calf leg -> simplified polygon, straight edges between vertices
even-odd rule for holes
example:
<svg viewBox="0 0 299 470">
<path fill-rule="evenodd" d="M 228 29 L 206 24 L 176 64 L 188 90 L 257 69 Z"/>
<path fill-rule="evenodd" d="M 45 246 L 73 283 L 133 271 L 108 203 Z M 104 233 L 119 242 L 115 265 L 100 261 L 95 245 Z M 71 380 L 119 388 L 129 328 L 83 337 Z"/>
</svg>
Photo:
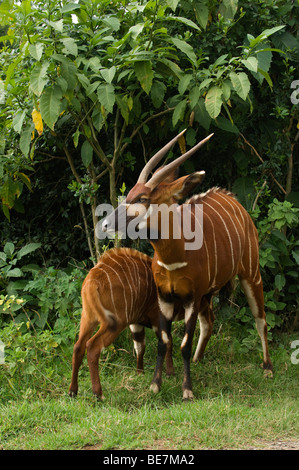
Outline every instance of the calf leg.
<svg viewBox="0 0 299 470">
<path fill-rule="evenodd" d="M 102 389 L 100 381 L 98 366 L 100 354 L 104 347 L 108 347 L 117 337 L 124 328 L 116 328 L 114 323 L 113 326 L 106 324 L 102 324 L 100 328 L 96 334 L 87 342 L 87 356 L 91 380 L 93 393 L 97 398 L 103 399 Z"/>
<path fill-rule="evenodd" d="M 144 327 L 141 325 L 137 324 L 133 324 L 129 326 L 129 327 L 131 331 L 135 350 L 137 358 L 137 372 L 141 374 L 144 370 L 143 360 L 145 349 L 145 334 Z"/>
<path fill-rule="evenodd" d="M 98 323 L 96 322 L 90 322 L 87 316 L 83 310 L 82 314 L 78 341 L 75 343 L 73 351 L 72 362 L 72 376 L 71 383 L 69 389 L 69 395 L 72 397 L 76 396 L 78 391 L 78 372 L 82 362 L 85 352 L 86 348 L 86 344 L 89 338 L 90 338 Z"/>
</svg>

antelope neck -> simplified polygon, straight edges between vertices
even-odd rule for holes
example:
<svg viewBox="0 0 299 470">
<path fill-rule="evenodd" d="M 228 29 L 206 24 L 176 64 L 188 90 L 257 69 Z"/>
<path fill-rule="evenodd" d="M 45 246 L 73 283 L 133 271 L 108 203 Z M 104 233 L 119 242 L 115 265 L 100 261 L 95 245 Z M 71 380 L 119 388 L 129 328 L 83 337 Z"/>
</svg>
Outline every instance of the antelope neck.
<svg viewBox="0 0 299 470">
<path fill-rule="evenodd" d="M 176 239 L 172 240 L 160 240 L 150 241 L 156 253 L 158 258 L 157 262 L 159 266 L 164 267 L 166 270 L 171 271 L 184 267 L 188 264 L 185 259 L 185 252 L 183 246 L 183 241 L 180 239 Z"/>
</svg>

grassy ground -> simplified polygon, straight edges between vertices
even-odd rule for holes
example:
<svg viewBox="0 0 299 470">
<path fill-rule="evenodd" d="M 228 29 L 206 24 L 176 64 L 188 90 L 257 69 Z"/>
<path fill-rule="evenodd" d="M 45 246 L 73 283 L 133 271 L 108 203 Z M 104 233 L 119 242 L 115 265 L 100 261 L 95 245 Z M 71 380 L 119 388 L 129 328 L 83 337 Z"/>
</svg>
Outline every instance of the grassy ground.
<svg viewBox="0 0 299 470">
<path fill-rule="evenodd" d="M 277 335 L 271 346 L 271 353 L 275 371 L 273 380 L 265 379 L 260 368 L 261 356 L 259 351 L 241 352 L 234 343 L 231 332 L 219 330 L 211 338 L 203 364 L 192 364 L 192 372 L 195 401 L 190 403 L 183 403 L 181 398 L 182 364 L 179 349 L 179 338 L 175 345 L 174 361 L 176 369 L 175 377 L 164 379 L 159 395 L 153 395 L 149 389 L 155 362 L 156 339 L 152 334 L 148 335 L 144 375 L 136 375 L 135 362 L 128 333 L 117 341 L 116 346 L 108 349 L 100 364 L 100 372 L 105 398 L 105 402 L 97 402 L 92 395 L 86 359 L 80 372 L 79 393 L 76 399 L 68 398 L 67 391 L 70 380 L 71 349 L 55 348 L 55 354 L 40 359 L 31 365 L 30 374 L 26 373 L 26 366 L 10 376 L 6 365 L 0 367 L 1 390 L 0 395 L 0 449 L 79 449 L 83 448 L 114 449 L 221 449 L 269 448 L 270 443 L 281 442 L 290 443 L 291 448 L 299 448 L 299 366 L 291 363 L 290 343 L 297 336 Z M 181 332 L 178 327 L 178 338 Z"/>
</svg>

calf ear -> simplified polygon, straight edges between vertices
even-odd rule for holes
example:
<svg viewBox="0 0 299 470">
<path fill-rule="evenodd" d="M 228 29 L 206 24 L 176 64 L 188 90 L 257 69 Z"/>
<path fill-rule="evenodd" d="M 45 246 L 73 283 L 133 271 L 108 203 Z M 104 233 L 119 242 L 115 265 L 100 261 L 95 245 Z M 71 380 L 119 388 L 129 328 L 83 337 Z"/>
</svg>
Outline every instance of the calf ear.
<svg viewBox="0 0 299 470">
<path fill-rule="evenodd" d="M 199 172 L 196 172 L 190 175 L 183 177 L 172 183 L 173 187 L 173 191 L 172 194 L 174 198 L 179 199 L 177 200 L 182 199 L 191 193 L 199 183 L 201 183 L 204 178 L 205 174 L 204 170 Z"/>
</svg>

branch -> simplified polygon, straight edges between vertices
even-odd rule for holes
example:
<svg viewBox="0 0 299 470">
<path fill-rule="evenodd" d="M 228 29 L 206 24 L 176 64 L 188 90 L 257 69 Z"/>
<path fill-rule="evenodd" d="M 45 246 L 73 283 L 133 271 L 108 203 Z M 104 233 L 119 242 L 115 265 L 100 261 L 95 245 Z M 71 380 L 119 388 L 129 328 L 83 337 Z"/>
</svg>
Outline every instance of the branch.
<svg viewBox="0 0 299 470">
<path fill-rule="evenodd" d="M 66 146 L 64 146 L 64 151 L 67 157 L 67 159 L 71 168 L 72 172 L 78 183 L 82 184 L 82 181 L 80 177 L 75 168 L 73 160 L 71 155 Z"/>
<path fill-rule="evenodd" d="M 244 142 L 253 150 L 255 154 L 263 164 L 265 163 L 264 161 L 257 151 L 247 140 L 242 133 L 238 134 L 243 138 Z M 286 191 L 277 180 L 274 176 L 271 171 L 269 173 L 271 177 L 276 184 L 285 195 L 286 195 Z"/>
<path fill-rule="evenodd" d="M 144 121 L 134 130 L 129 138 L 131 140 L 134 138 L 137 133 L 141 130 L 143 126 L 152 120 L 170 112 L 174 110 L 176 108 L 174 107 L 170 108 L 168 108 L 168 109 L 153 115 L 149 117 Z M 120 151 L 120 153 L 121 155 L 127 146 L 128 146 L 129 142 L 125 142 Z"/>
</svg>

